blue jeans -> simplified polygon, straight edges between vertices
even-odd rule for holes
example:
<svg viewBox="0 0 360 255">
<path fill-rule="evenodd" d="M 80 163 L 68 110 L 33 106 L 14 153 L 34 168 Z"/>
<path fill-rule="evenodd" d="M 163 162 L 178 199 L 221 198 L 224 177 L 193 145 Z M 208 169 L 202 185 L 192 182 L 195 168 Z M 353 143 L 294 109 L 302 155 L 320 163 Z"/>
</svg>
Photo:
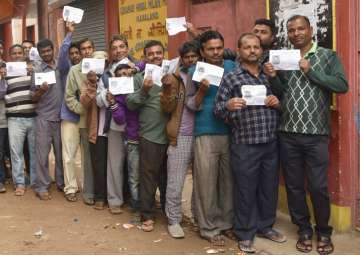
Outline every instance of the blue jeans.
<svg viewBox="0 0 360 255">
<path fill-rule="evenodd" d="M 137 211 L 140 209 L 139 192 L 139 144 L 127 143 L 127 161 L 128 177 L 128 181 L 131 197 L 131 202 L 133 209 Z"/>
<path fill-rule="evenodd" d="M 5 165 L 4 161 L 6 144 L 7 140 L 6 140 L 8 129 L 6 128 L 0 128 L 0 183 L 4 184 L 5 182 Z"/>
<path fill-rule="evenodd" d="M 23 149 L 25 138 L 27 136 L 28 143 L 28 147 L 30 159 L 30 184 L 32 187 L 35 183 L 36 178 L 35 173 L 35 137 L 35 118 L 8 117 L 8 127 L 10 150 L 11 154 L 12 170 L 13 182 L 15 186 L 25 186 L 24 161 Z"/>
</svg>

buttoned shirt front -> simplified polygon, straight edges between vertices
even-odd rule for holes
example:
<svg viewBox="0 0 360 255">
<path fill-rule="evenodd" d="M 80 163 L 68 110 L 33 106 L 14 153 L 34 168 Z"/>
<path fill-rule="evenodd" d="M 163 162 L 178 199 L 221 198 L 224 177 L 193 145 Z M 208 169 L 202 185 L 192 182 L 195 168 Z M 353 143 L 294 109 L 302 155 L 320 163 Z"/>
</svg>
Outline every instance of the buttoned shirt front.
<svg viewBox="0 0 360 255">
<path fill-rule="evenodd" d="M 257 144 L 270 142 L 276 139 L 276 133 L 279 121 L 279 115 L 278 110 L 263 105 L 249 106 L 233 111 L 229 111 L 226 107 L 226 103 L 232 98 L 237 97 L 242 98 L 241 87 L 244 85 L 252 85 L 256 86 L 263 85 L 267 88 L 267 95 L 271 95 L 272 93 L 269 83 L 265 74 L 261 70 L 257 78 L 241 66 L 238 66 L 236 69 L 224 76 L 216 97 L 214 113 L 217 117 L 224 119 L 231 127 L 232 142 L 238 144 Z"/>
</svg>

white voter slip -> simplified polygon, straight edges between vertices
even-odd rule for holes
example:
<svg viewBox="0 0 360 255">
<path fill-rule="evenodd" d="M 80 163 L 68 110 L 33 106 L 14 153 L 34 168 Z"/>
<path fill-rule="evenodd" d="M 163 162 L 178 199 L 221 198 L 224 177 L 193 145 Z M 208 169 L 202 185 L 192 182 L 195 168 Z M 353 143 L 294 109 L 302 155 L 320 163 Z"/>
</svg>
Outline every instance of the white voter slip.
<svg viewBox="0 0 360 255">
<path fill-rule="evenodd" d="M 29 59 L 32 61 L 40 61 L 41 59 L 38 51 L 36 47 L 31 47 L 31 48 L 29 52 Z"/>
<path fill-rule="evenodd" d="M 265 85 L 242 85 L 241 88 L 242 98 L 246 101 L 246 105 L 248 106 L 255 105 L 265 105 L 266 94 L 267 90 Z"/>
<path fill-rule="evenodd" d="M 69 6 L 64 6 L 63 13 L 63 18 L 64 20 L 69 22 L 73 22 L 77 24 L 79 24 L 83 18 L 84 10 L 77 8 Z"/>
<path fill-rule="evenodd" d="M 42 85 L 45 81 L 48 84 L 55 84 L 56 82 L 56 78 L 55 71 L 49 71 L 51 72 L 35 73 L 34 77 L 35 81 L 35 85 Z"/>
<path fill-rule="evenodd" d="M 7 62 L 6 65 L 7 75 L 8 77 L 25 76 L 27 75 L 27 66 L 26 62 Z"/>
<path fill-rule="evenodd" d="M 300 50 L 296 49 L 294 50 L 270 50 L 269 55 L 269 61 L 273 66 L 276 70 L 299 70 L 299 62 L 301 58 Z"/>
<path fill-rule="evenodd" d="M 203 79 L 207 79 L 211 85 L 219 86 L 221 82 L 224 73 L 224 69 L 218 66 L 209 64 L 204 62 L 198 61 L 196 65 L 192 80 L 199 82 Z"/>
<path fill-rule="evenodd" d="M 159 86 L 162 86 L 161 79 L 163 75 L 163 71 L 162 67 L 156 65 L 150 64 L 146 64 L 144 74 L 144 79 L 151 77 L 153 83 Z"/>
<path fill-rule="evenodd" d="M 187 31 L 186 22 L 186 21 L 185 17 L 177 17 L 175 18 L 167 18 L 166 21 L 166 28 L 168 32 L 169 35 L 172 36 L 177 34 L 181 32 Z"/>
<path fill-rule="evenodd" d="M 109 91 L 114 95 L 129 94 L 134 92 L 134 82 L 133 77 L 112 77 L 114 78 L 109 78 Z"/>
<path fill-rule="evenodd" d="M 105 66 L 105 59 L 88 58 L 84 58 L 82 61 L 82 73 L 85 74 L 86 74 L 91 71 L 95 72 L 97 74 L 103 74 Z"/>
</svg>

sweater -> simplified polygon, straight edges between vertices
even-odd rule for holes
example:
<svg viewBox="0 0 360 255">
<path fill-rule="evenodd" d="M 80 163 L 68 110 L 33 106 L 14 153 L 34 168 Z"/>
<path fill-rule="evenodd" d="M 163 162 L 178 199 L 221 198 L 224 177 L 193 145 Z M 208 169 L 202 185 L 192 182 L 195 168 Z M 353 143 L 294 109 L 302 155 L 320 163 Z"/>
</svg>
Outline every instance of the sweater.
<svg viewBox="0 0 360 255">
<path fill-rule="evenodd" d="M 160 106 L 160 92 L 162 91 L 161 87 L 154 84 L 152 88 L 147 93 L 142 90 L 142 86 L 144 78 L 144 72 L 140 72 L 134 76 L 134 88 L 135 92 L 128 95 L 126 99 L 127 107 L 131 110 L 138 110 L 139 112 L 140 133 L 140 137 L 144 138 L 149 141 L 154 143 L 161 144 L 166 144 L 168 143 L 166 135 L 165 128 L 167 122 L 167 118 L 163 112 Z"/>
<path fill-rule="evenodd" d="M 348 84 L 344 72 L 343 67 L 336 53 L 331 50 L 319 47 L 314 43 L 312 48 L 304 57 L 310 61 L 311 65 L 309 72 L 305 74 L 301 70 L 279 72 L 279 76 L 269 79 L 273 89 L 281 93 L 281 108 L 280 131 L 285 132 L 318 135 L 328 135 L 330 132 L 330 115 L 331 93 L 345 93 L 348 89 Z"/>
</svg>

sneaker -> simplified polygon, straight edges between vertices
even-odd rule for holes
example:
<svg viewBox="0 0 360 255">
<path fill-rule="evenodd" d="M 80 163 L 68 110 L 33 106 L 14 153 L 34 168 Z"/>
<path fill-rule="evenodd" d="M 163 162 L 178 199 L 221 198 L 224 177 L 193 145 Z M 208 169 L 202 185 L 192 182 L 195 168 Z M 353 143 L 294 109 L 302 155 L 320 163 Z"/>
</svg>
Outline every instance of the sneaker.
<svg viewBox="0 0 360 255">
<path fill-rule="evenodd" d="M 5 185 L 2 183 L 0 183 L 0 193 L 5 193 L 6 191 Z"/>
<path fill-rule="evenodd" d="M 179 225 L 181 224 L 174 224 L 172 225 L 168 225 L 168 231 L 170 235 L 174 238 L 184 238 L 185 236 L 184 232 L 181 226 Z"/>
<path fill-rule="evenodd" d="M 110 213 L 113 214 L 119 214 L 123 213 L 123 212 L 120 206 L 109 206 Z"/>
</svg>

